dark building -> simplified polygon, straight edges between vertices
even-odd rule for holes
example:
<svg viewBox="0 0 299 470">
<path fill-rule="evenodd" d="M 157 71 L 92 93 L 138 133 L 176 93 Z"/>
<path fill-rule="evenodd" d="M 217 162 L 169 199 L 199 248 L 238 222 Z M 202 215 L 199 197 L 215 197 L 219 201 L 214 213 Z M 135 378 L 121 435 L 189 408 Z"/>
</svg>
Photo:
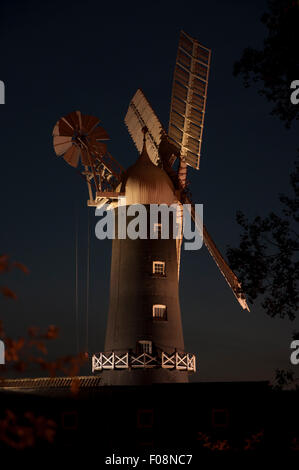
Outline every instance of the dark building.
<svg viewBox="0 0 299 470">
<path fill-rule="evenodd" d="M 299 417 L 298 392 L 292 391 L 275 391 L 265 382 L 162 384 L 156 384 L 148 386 L 99 386 L 99 377 L 80 377 L 79 382 L 79 389 L 77 393 L 72 393 L 70 387 L 72 378 L 40 379 L 22 379 L 3 382 L 0 388 L 0 422 L 2 432 L 0 442 L 1 453 L 12 446 L 2 438 L 5 432 L 3 425 L 6 409 L 14 415 L 13 426 L 6 429 L 11 440 L 22 441 L 22 433 L 16 434 L 16 428 L 29 425 L 33 427 L 33 442 L 29 449 L 71 449 L 83 454 L 87 450 L 95 449 L 100 469 L 105 458 L 113 455 L 124 456 L 144 456 L 146 460 L 151 455 L 191 455 L 195 469 L 202 455 L 224 455 L 244 452 L 248 455 L 263 453 L 270 455 L 281 454 L 285 455 L 299 450 L 298 421 Z M 50 419 L 55 423 L 53 441 L 49 443 L 41 431 L 41 419 Z M 38 426 L 34 428 L 34 421 L 27 418 L 28 413 L 37 419 Z"/>
</svg>

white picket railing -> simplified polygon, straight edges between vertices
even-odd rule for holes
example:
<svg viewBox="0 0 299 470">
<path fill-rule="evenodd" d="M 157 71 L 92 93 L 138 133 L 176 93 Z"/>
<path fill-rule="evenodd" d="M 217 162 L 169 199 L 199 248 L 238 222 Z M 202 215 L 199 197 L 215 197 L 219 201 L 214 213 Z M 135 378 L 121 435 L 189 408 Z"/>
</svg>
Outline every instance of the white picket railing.
<svg viewBox="0 0 299 470">
<path fill-rule="evenodd" d="M 99 371 L 106 369 L 123 369 L 146 368 L 161 368 L 181 370 L 185 370 L 195 372 L 196 370 L 196 360 L 195 355 L 188 353 L 180 353 L 176 351 L 171 353 L 162 352 L 161 356 L 154 356 L 148 353 L 136 354 L 132 352 L 118 353 L 113 352 L 99 353 L 92 356 L 92 372 Z"/>
</svg>

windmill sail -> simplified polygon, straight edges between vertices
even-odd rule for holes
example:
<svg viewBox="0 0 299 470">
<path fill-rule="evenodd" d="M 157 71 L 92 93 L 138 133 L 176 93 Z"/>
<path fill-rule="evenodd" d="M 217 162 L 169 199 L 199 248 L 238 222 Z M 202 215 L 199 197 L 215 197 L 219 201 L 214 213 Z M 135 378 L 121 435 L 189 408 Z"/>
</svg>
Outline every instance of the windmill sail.
<svg viewBox="0 0 299 470">
<path fill-rule="evenodd" d="M 141 153 L 143 146 L 143 141 L 144 135 L 143 130 L 145 126 L 147 129 L 147 148 L 148 154 L 152 162 L 156 165 L 160 162 L 160 158 L 171 165 L 175 158 L 174 154 L 179 157 L 179 153 L 175 146 L 171 143 L 167 134 L 161 123 L 141 89 L 138 89 L 130 103 L 124 121 L 139 153 Z"/>
<path fill-rule="evenodd" d="M 159 158 L 159 146 L 161 142 L 161 135 L 166 133 L 145 96 L 142 91 L 138 89 L 131 101 L 125 118 L 125 123 L 138 151 L 141 153 L 143 146 L 143 128 L 147 127 L 148 130 L 147 135 L 147 148 L 148 154 L 153 163 L 157 165 Z"/>
<path fill-rule="evenodd" d="M 243 309 L 247 309 L 249 312 L 249 308 L 247 304 L 246 299 L 244 295 L 241 290 L 241 285 L 236 276 L 230 268 L 222 256 L 220 252 L 213 241 L 204 224 L 203 229 L 203 239 L 204 243 L 227 282 L 231 288 L 236 298 Z"/>
<path fill-rule="evenodd" d="M 179 204 L 187 203 L 191 205 L 191 215 L 195 223 L 194 207 L 185 191 L 187 169 L 186 164 L 198 170 L 200 156 L 206 100 L 211 51 L 200 44 L 182 31 L 180 38 L 173 85 L 169 129 L 169 135 L 164 129 L 158 118 L 142 91 L 138 89 L 131 101 L 125 119 L 125 124 L 140 154 L 143 146 L 144 128 L 147 127 L 147 149 L 152 162 L 157 165 L 162 159 L 163 167 L 173 181 L 176 187 L 181 193 Z M 234 294 L 243 309 L 249 309 L 244 295 L 241 290 L 241 284 L 224 259 L 203 225 L 203 241 Z M 176 176 L 171 165 L 177 157 L 182 157 Z M 181 239 L 177 245 L 178 269 L 180 264 L 180 257 Z"/>
<path fill-rule="evenodd" d="M 241 284 L 236 276 L 226 262 L 206 229 L 205 225 L 203 225 L 203 231 L 202 235 L 203 237 L 203 241 L 208 250 L 228 284 L 232 290 L 236 298 L 243 309 L 247 309 L 249 311 L 245 296 L 242 291 Z M 191 215 L 197 229 L 201 232 L 201 226 L 198 226 L 196 222 L 194 205 L 190 201 L 186 199 L 185 202 L 191 205 Z"/>
<path fill-rule="evenodd" d="M 197 169 L 199 168 L 200 156 L 206 103 L 209 70 L 210 64 L 211 51 L 198 43 L 198 41 L 181 31 L 177 56 L 174 74 L 168 135 L 175 144 L 184 158 L 187 164 Z"/>
<path fill-rule="evenodd" d="M 141 90 L 139 88 L 130 103 L 125 119 L 125 123 L 132 138 L 139 152 L 142 150 L 144 134 L 142 129 L 146 126 L 148 130 L 147 135 L 148 153 L 153 163 L 158 164 L 160 157 L 164 160 L 171 161 L 171 157 L 179 156 L 178 152 L 172 144 L 161 123 Z M 204 226 L 203 231 L 203 241 L 234 294 L 243 309 L 249 309 L 244 295 L 241 291 L 241 285 L 237 278 L 228 265 L 217 248 Z M 178 174 L 180 187 L 184 187 L 186 169 L 184 160 Z M 186 203 L 191 205 L 191 215 L 194 221 L 194 206 L 184 192 L 180 203 Z M 180 245 L 178 245 L 178 262 L 180 265 Z M 167 164 L 164 168 L 168 171 L 172 170 Z M 186 157 L 186 164 L 188 162 Z"/>
</svg>

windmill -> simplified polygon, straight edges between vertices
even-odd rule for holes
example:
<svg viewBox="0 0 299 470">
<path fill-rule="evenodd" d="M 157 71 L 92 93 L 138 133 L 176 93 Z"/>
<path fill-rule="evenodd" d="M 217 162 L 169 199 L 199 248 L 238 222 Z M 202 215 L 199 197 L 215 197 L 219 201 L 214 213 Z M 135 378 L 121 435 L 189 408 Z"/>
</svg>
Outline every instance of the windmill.
<svg viewBox="0 0 299 470">
<path fill-rule="evenodd" d="M 187 179 L 187 167 L 199 168 L 211 51 L 182 31 L 180 36 L 173 83 L 168 134 L 163 127 L 143 92 L 139 88 L 130 102 L 125 119 L 125 123 L 140 155 L 137 161 L 125 171 L 108 152 L 104 143 L 108 136 L 95 117 L 82 116 L 78 110 L 59 120 L 54 129 L 54 147 L 57 155 L 62 155 L 69 164 L 77 166 L 80 155 L 89 192 L 88 206 L 99 207 L 104 206 L 115 211 L 117 224 L 121 198 L 125 196 L 127 205 L 142 204 L 149 209 L 152 204 L 177 204 L 178 209 L 176 217 L 182 218 L 182 204 L 189 204 L 192 219 L 202 233 L 204 243 L 242 308 L 249 310 L 238 279 L 227 264 L 204 226 L 198 225 Z M 159 236 L 158 239 L 113 239 L 112 246 L 110 300 L 104 352 L 92 355 L 92 372 L 101 371 L 103 384 L 146 384 L 156 382 L 188 382 L 188 373 L 196 371 L 196 360 L 194 354 L 185 353 L 178 291 L 181 245 L 182 237 L 165 239 Z"/>
</svg>

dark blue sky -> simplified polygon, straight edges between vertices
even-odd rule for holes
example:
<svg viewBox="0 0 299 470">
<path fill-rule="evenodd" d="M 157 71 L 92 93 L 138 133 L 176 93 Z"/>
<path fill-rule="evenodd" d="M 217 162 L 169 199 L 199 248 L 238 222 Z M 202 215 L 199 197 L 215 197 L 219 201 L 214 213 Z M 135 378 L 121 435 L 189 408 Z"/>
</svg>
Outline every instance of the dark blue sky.
<svg viewBox="0 0 299 470">
<path fill-rule="evenodd" d="M 251 216 L 278 209 L 278 193 L 288 191 L 290 173 L 296 150 L 298 129 L 287 131 L 278 119 L 270 116 L 270 105 L 252 89 L 244 89 L 240 79 L 233 78 L 232 67 L 246 45 L 261 46 L 266 32 L 259 19 L 266 7 L 264 0 L 246 1 L 135 2 L 103 2 L 90 0 L 68 2 L 2 1 L 0 8 L 0 77 L 6 84 L 6 104 L 0 107 L 1 199 L 1 251 L 26 264 L 31 272 L 27 278 L 21 273 L 11 273 L 4 281 L 20 295 L 17 302 L 1 299 L 1 315 L 11 336 L 22 335 L 29 325 L 46 326 L 53 323 L 62 329 L 55 351 L 56 355 L 73 353 L 75 349 L 74 296 L 74 272 L 75 214 L 79 215 L 80 263 L 81 331 L 82 349 L 84 340 L 87 218 L 87 191 L 84 182 L 72 168 L 55 156 L 52 145 L 52 127 L 60 117 L 76 109 L 99 117 L 111 137 L 109 151 L 126 167 L 135 161 L 137 153 L 123 122 L 129 101 L 138 87 L 142 88 L 167 129 L 173 71 L 180 28 L 213 50 L 200 171 L 189 170 L 194 201 L 204 203 L 204 220 L 218 247 L 224 252 L 228 244 L 238 244 L 239 228 L 235 221 L 236 210 L 241 209 Z M 196 353 L 200 362 L 200 371 L 195 380 L 241 380 L 270 379 L 275 367 L 289 367 L 289 346 L 291 334 L 296 325 L 284 320 L 269 319 L 258 305 L 253 306 L 250 313 L 242 311 L 205 248 L 197 252 L 183 252 L 180 291 L 186 349 Z M 96 240 L 93 234 L 91 245 L 90 339 L 89 348 L 91 352 L 102 350 L 109 296 L 110 243 Z M 89 208 L 92 227 L 96 221 L 93 210 Z"/>
</svg>

